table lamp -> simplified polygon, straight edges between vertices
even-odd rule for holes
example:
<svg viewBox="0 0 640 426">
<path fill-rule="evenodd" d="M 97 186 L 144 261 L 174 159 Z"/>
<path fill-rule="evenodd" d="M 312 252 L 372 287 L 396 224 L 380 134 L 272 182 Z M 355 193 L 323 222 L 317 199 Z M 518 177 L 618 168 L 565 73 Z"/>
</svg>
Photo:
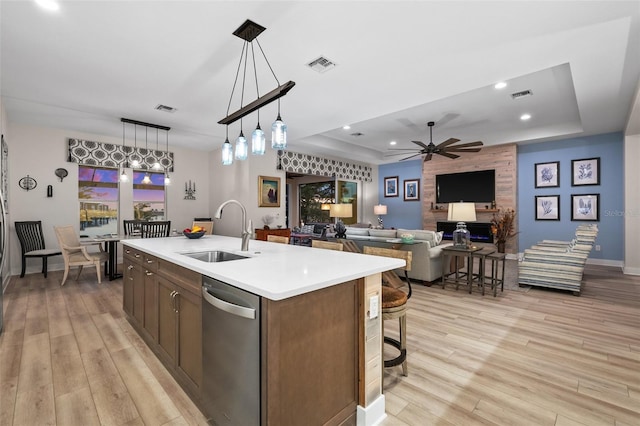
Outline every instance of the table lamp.
<svg viewBox="0 0 640 426">
<path fill-rule="evenodd" d="M 330 217 L 337 218 L 335 226 L 336 234 L 336 238 L 346 238 L 346 228 L 344 224 L 340 218 L 349 217 L 353 215 L 352 204 L 332 204 L 330 207 Z"/>
<path fill-rule="evenodd" d="M 385 205 L 379 204 L 374 206 L 374 214 L 378 215 L 378 221 L 380 229 L 384 228 L 383 224 L 383 220 L 381 216 L 387 214 L 387 206 Z"/>
<path fill-rule="evenodd" d="M 453 246 L 459 248 L 465 248 L 469 247 L 471 243 L 470 234 L 466 227 L 466 222 L 471 222 L 476 221 L 476 212 L 474 203 L 458 202 L 460 203 L 449 203 L 448 208 L 448 220 L 451 221 L 457 222 L 456 230 L 453 233 Z"/>
</svg>

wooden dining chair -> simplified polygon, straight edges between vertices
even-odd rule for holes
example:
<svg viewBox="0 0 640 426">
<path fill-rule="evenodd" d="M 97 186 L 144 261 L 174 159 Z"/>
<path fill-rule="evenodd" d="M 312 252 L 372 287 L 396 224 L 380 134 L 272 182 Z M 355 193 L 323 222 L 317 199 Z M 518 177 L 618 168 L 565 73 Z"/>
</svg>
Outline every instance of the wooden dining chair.
<svg viewBox="0 0 640 426">
<path fill-rule="evenodd" d="M 128 236 L 135 235 L 139 235 L 141 231 L 141 226 L 144 221 L 138 220 L 123 220 L 124 235 Z"/>
<path fill-rule="evenodd" d="M 61 286 L 65 284 L 70 268 L 78 266 L 79 270 L 76 280 L 79 278 L 84 266 L 95 266 L 96 268 L 98 283 L 101 283 L 101 277 L 102 277 L 100 265 L 108 260 L 108 253 L 102 251 L 101 245 L 97 245 L 101 248 L 99 252 L 88 252 L 88 245 L 82 245 L 73 226 L 69 225 L 67 226 L 59 226 L 54 228 L 63 256 L 65 267 L 63 276 Z"/>
<path fill-rule="evenodd" d="M 390 360 L 384 360 L 384 367 L 390 367 L 402 365 L 402 374 L 407 377 L 408 373 L 406 346 L 406 323 L 407 303 L 412 294 L 411 283 L 407 272 L 411 270 L 412 255 L 412 251 L 407 251 L 376 247 L 364 246 L 363 251 L 364 254 L 397 258 L 405 260 L 407 266 L 403 267 L 406 283 L 402 281 L 394 271 L 386 271 L 382 273 L 382 306 L 381 310 L 383 323 L 382 329 L 384 335 L 384 320 L 399 319 L 399 341 L 385 335 L 383 343 L 390 344 L 400 351 L 398 356 Z M 400 289 L 406 285 L 409 288 L 407 292 Z"/>
<path fill-rule="evenodd" d="M 342 251 L 344 250 L 344 247 L 342 243 L 336 242 L 327 241 L 319 240 L 312 240 L 312 247 L 315 248 L 327 249 L 331 250 Z"/>
<path fill-rule="evenodd" d="M 289 244 L 289 237 L 274 235 L 267 235 L 267 240 L 268 242 L 272 242 L 284 244 Z"/>
<path fill-rule="evenodd" d="M 27 258 L 42 258 L 42 272 L 46 279 L 48 266 L 47 264 L 48 258 L 52 256 L 61 255 L 61 250 L 57 249 L 46 249 L 45 242 L 43 234 L 41 221 L 16 221 L 15 226 L 16 232 L 21 246 L 22 260 L 21 278 L 25 276 Z"/>
<path fill-rule="evenodd" d="M 153 221 L 151 222 L 143 222 L 141 225 L 141 238 L 151 238 L 168 237 L 170 233 L 171 221 Z"/>
</svg>

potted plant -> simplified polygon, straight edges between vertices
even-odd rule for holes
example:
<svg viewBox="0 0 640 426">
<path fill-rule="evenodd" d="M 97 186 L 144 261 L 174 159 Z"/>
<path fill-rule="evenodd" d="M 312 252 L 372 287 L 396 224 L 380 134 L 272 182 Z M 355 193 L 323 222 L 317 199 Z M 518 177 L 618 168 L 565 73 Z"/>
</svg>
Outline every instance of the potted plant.
<svg viewBox="0 0 640 426">
<path fill-rule="evenodd" d="M 491 230 L 494 237 L 494 244 L 498 247 L 498 252 L 503 253 L 505 252 L 505 245 L 507 240 L 518 233 L 514 232 L 515 224 L 515 209 L 509 209 L 503 210 L 499 209 L 498 212 L 493 214 L 491 221 Z"/>
</svg>

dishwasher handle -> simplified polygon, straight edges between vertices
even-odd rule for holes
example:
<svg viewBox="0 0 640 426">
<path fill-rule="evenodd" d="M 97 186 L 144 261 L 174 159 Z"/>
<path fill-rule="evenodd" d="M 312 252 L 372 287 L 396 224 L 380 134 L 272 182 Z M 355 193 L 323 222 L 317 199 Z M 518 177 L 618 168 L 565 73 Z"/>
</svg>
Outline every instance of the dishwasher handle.
<svg viewBox="0 0 640 426">
<path fill-rule="evenodd" d="M 221 310 L 234 315 L 249 319 L 256 319 L 256 310 L 252 308 L 245 307 L 225 301 L 214 296 L 203 285 L 202 290 L 203 299 L 213 306 Z"/>
</svg>

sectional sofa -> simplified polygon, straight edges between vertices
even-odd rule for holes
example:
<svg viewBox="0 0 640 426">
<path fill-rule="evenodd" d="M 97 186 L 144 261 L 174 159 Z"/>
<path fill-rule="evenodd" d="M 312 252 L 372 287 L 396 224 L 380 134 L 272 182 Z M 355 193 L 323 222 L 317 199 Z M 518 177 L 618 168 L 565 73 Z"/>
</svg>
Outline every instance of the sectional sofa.
<svg viewBox="0 0 640 426">
<path fill-rule="evenodd" d="M 413 259 L 410 272 L 408 274 L 411 279 L 431 282 L 436 280 L 442 276 L 442 263 L 443 259 L 442 250 L 444 246 L 451 245 L 451 242 L 442 243 L 442 233 L 428 230 L 386 229 L 376 229 L 353 227 L 347 227 L 346 233 L 347 239 L 353 240 L 361 250 L 365 245 L 369 246 L 390 248 L 395 240 L 398 244 L 402 234 L 410 234 L 414 236 L 414 244 L 400 244 L 398 249 L 412 252 Z"/>
</svg>

